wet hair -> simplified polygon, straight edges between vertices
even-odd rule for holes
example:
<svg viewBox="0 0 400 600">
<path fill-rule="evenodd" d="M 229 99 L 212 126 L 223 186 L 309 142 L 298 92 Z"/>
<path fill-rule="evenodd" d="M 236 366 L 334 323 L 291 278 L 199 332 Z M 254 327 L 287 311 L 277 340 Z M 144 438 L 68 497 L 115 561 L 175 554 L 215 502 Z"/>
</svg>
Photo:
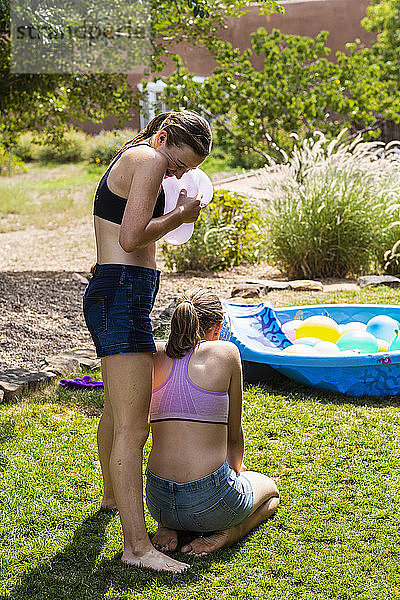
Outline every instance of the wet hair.
<svg viewBox="0 0 400 600">
<path fill-rule="evenodd" d="M 221 302 L 217 296 L 208 290 L 200 289 L 194 289 L 182 296 L 177 305 L 171 319 L 171 329 L 166 348 L 166 354 L 171 358 L 181 358 L 189 351 L 196 346 L 211 327 L 222 322 L 224 317 L 223 310 Z"/>
<path fill-rule="evenodd" d="M 212 137 L 211 127 L 203 117 L 192 111 L 184 110 L 179 112 L 172 111 L 160 113 L 149 122 L 146 127 L 139 132 L 137 136 L 125 143 L 123 147 L 118 151 L 114 158 L 119 155 L 122 151 L 137 144 L 162 130 L 167 131 L 167 145 L 180 147 L 185 144 L 192 148 L 201 158 L 206 158 L 211 151 Z"/>
</svg>

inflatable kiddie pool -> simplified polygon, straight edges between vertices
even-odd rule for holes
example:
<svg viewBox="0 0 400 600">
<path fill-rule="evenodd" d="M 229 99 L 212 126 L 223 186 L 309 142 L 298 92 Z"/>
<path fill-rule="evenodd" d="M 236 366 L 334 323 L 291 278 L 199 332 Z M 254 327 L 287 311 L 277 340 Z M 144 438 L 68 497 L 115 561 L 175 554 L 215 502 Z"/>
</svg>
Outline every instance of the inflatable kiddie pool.
<svg viewBox="0 0 400 600">
<path fill-rule="evenodd" d="M 284 323 L 296 319 L 302 320 L 315 315 L 327 316 L 342 324 L 358 321 L 366 324 L 372 317 L 384 314 L 400 322 L 400 306 L 375 304 L 371 305 L 355 304 L 332 304 L 275 308 L 270 303 L 263 303 L 254 305 L 236 304 L 223 302 L 226 319 L 223 334 L 224 339 L 229 339 L 238 346 L 243 363 L 255 366 L 260 374 L 264 368 L 267 381 L 272 369 L 300 383 L 327 390 L 354 396 L 370 395 L 385 396 L 400 394 L 400 350 L 394 351 L 348 355 L 314 356 L 281 353 L 291 343 L 281 329 Z"/>
</svg>

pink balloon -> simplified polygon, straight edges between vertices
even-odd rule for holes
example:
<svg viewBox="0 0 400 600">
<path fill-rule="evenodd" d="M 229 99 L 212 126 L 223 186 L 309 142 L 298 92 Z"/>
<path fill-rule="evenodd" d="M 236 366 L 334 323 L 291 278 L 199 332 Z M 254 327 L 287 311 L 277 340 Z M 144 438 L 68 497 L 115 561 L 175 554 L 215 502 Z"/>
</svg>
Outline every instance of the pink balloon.
<svg viewBox="0 0 400 600">
<path fill-rule="evenodd" d="M 282 330 L 290 341 L 293 343 L 296 338 L 296 330 L 303 322 L 304 321 L 300 320 L 295 319 L 287 322 L 282 325 Z"/>
<path fill-rule="evenodd" d="M 165 195 L 165 205 L 164 214 L 171 212 L 176 206 L 179 195 L 182 189 L 186 189 L 188 197 L 198 197 L 201 202 L 201 207 L 205 206 L 212 200 L 213 194 L 213 187 L 211 181 L 204 171 L 198 168 L 190 170 L 179 179 L 174 176 L 165 178 L 162 183 Z M 194 229 L 194 223 L 184 223 L 174 230 L 166 234 L 162 239 L 168 243 L 175 245 L 179 245 L 184 243 L 190 239 Z"/>
</svg>

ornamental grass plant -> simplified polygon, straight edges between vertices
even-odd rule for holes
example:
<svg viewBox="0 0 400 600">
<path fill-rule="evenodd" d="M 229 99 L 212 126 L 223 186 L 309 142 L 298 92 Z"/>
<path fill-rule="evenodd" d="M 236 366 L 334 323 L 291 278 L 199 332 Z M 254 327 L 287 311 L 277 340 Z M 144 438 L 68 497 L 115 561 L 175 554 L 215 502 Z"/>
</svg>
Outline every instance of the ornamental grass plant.
<svg viewBox="0 0 400 600">
<path fill-rule="evenodd" d="M 304 139 L 299 147 L 295 147 L 287 163 L 276 167 L 278 176 L 266 184 L 269 201 L 268 211 L 269 250 L 270 258 L 292 277 L 299 278 L 320 277 L 342 277 L 361 274 L 370 270 L 381 271 L 389 267 L 391 248 L 400 237 L 400 158 L 395 141 L 385 146 L 380 142 L 364 142 L 360 135 L 352 141 L 345 140 L 346 129 L 330 142 L 322 132 L 315 132 L 312 137 Z"/>
</svg>

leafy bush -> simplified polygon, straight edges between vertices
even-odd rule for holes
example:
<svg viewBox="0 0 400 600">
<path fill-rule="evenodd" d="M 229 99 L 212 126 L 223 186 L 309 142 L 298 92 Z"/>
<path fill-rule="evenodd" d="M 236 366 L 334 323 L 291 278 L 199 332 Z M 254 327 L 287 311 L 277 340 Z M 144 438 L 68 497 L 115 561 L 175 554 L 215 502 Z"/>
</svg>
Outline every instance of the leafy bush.
<svg viewBox="0 0 400 600">
<path fill-rule="evenodd" d="M 137 135 L 136 131 L 129 129 L 123 129 L 125 130 L 107 131 L 103 131 L 97 135 L 92 137 L 89 143 L 88 155 L 89 163 L 96 164 L 108 165 L 118 150 L 128 141 Z"/>
<path fill-rule="evenodd" d="M 193 235 L 185 245 L 175 246 L 164 243 L 161 249 L 168 268 L 182 271 L 189 270 L 224 270 L 243 262 L 254 263 L 258 261 L 262 255 L 263 235 L 262 231 L 263 223 L 258 210 L 242 197 L 227 191 L 215 191 L 213 201 L 202 211 L 194 229 Z"/>
<path fill-rule="evenodd" d="M 78 162 L 87 159 L 87 153 L 88 137 L 84 132 L 75 130 L 71 128 L 65 133 L 62 139 L 55 142 L 46 142 L 38 147 L 37 154 L 39 160 L 44 163 L 51 162 L 61 163 Z"/>
<path fill-rule="evenodd" d="M 8 150 L 0 143 L 0 176 L 6 176 L 9 174 L 10 158 L 10 154 Z M 14 174 L 20 172 L 27 172 L 23 162 L 21 158 L 12 153 L 11 156 L 11 173 Z"/>
<path fill-rule="evenodd" d="M 21 134 L 19 137 L 13 152 L 25 162 L 29 162 L 33 161 L 38 160 L 39 156 L 40 146 L 37 142 L 37 135 L 36 138 L 32 132 L 26 132 Z"/>
<path fill-rule="evenodd" d="M 314 136 L 303 141 L 300 147 L 295 149 L 289 163 L 278 168 L 277 176 L 266 186 L 270 196 L 269 241 L 270 257 L 292 277 L 343 277 L 350 274 L 359 274 L 374 268 L 379 270 L 383 268 L 384 256 L 390 242 L 400 231 L 397 215 L 399 210 L 400 188 L 400 161 L 389 145 L 385 148 L 378 142 L 363 142 L 360 136 L 352 142 L 341 141 L 344 132 L 329 142 L 321 132 L 315 132 Z"/>
</svg>

